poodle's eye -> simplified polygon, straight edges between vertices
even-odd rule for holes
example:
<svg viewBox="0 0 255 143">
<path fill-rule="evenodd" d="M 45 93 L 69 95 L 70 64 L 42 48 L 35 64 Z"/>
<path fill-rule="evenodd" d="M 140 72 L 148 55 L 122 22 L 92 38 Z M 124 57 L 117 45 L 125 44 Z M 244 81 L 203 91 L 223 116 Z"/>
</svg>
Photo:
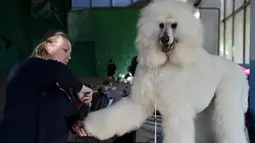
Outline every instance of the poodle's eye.
<svg viewBox="0 0 255 143">
<path fill-rule="evenodd" d="M 177 27 L 177 23 L 172 23 L 171 26 L 171 28 L 175 29 Z"/>
<path fill-rule="evenodd" d="M 165 23 L 160 23 L 159 26 L 162 30 L 163 29 L 165 25 L 163 24 Z"/>
</svg>

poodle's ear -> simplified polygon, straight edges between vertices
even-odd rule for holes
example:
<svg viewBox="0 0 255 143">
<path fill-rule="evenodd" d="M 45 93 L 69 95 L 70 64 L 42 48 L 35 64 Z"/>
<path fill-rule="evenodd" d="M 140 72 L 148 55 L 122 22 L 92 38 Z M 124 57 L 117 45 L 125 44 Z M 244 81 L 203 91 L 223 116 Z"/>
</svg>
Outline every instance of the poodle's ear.
<svg viewBox="0 0 255 143">
<path fill-rule="evenodd" d="M 167 60 L 167 56 L 162 52 L 160 50 L 157 45 L 152 41 L 156 41 L 153 39 L 151 39 L 145 36 L 140 33 L 139 33 L 136 39 L 136 46 L 138 50 L 138 63 L 143 66 L 150 68 L 156 68 L 162 66 Z"/>
</svg>

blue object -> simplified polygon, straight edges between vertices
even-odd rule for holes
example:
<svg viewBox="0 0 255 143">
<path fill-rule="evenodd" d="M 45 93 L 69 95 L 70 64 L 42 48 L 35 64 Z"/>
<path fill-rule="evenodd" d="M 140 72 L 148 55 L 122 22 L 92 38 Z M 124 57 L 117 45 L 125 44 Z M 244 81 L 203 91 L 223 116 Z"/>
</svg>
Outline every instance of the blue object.
<svg viewBox="0 0 255 143">
<path fill-rule="evenodd" d="M 107 97 L 110 98 L 112 98 L 111 94 L 112 93 L 108 91 Z"/>
<path fill-rule="evenodd" d="M 157 143 L 163 143 L 163 136 L 157 136 Z"/>
</svg>

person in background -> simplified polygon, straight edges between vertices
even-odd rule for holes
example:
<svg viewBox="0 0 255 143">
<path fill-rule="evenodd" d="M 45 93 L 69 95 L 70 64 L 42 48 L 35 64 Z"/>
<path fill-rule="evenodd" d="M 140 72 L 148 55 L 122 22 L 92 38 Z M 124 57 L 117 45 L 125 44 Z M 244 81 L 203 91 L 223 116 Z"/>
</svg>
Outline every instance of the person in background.
<svg viewBox="0 0 255 143">
<path fill-rule="evenodd" d="M 6 93 L 6 106 L 5 106 L 3 119 L 0 125 L 0 143 L 66 143 L 69 135 L 69 129 L 81 136 L 87 136 L 83 128 L 83 122 L 81 119 L 77 110 L 77 99 L 88 105 L 92 104 L 91 103 L 93 91 L 82 83 L 66 66 L 71 58 L 71 52 L 72 50 L 71 41 L 66 34 L 60 31 L 53 30 L 47 33 L 46 33 L 42 40 L 35 49 L 30 58 L 23 60 L 14 66 L 9 73 L 7 80 Z"/>
<path fill-rule="evenodd" d="M 112 87 L 112 83 L 108 80 L 104 80 L 102 83 L 103 88 L 102 86 L 104 94 L 110 99 L 111 97 L 112 99 L 111 92 L 110 91 Z"/>
<path fill-rule="evenodd" d="M 129 67 L 129 70 L 134 77 L 135 72 L 138 62 L 138 56 L 134 56 L 132 59 L 131 64 Z"/>
<path fill-rule="evenodd" d="M 124 77 L 125 83 L 127 83 L 132 84 L 133 78 L 132 70 L 131 69 L 131 65 L 130 67 L 129 65 L 128 70 L 125 76 Z"/>
<path fill-rule="evenodd" d="M 110 80 L 114 80 L 116 75 L 116 72 L 117 68 L 115 62 L 114 63 L 113 59 L 110 59 L 108 64 L 107 67 L 107 75 Z"/>
<path fill-rule="evenodd" d="M 129 65 L 128 70 L 124 78 L 124 79 L 128 79 L 129 77 L 133 77 L 132 70 L 131 69 L 131 65 L 130 67 Z"/>
<path fill-rule="evenodd" d="M 97 93 L 93 96 L 92 105 L 90 109 L 92 111 L 94 111 L 101 110 L 101 109 L 109 107 L 112 103 L 114 99 L 113 98 L 110 93 L 111 83 L 109 80 L 104 80 L 100 85 L 97 90 Z"/>
<path fill-rule="evenodd" d="M 112 84 L 109 80 L 105 80 L 104 82 L 103 80 L 103 84 L 104 88 L 103 91 L 106 96 L 107 94 L 107 97 L 109 100 L 107 107 L 111 106 L 114 100 L 114 99 L 111 93 L 112 88 Z"/>
</svg>

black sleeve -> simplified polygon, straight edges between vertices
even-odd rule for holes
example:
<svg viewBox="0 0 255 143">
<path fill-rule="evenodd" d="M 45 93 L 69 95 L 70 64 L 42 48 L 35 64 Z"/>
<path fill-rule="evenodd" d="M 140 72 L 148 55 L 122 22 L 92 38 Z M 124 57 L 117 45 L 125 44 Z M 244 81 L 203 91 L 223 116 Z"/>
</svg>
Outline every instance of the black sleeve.
<svg viewBox="0 0 255 143">
<path fill-rule="evenodd" d="M 77 113 L 70 117 L 66 119 L 67 125 L 67 126 L 71 132 L 71 133 L 76 134 L 75 130 L 74 132 L 72 128 L 72 127 L 77 121 L 82 119 L 78 111 Z"/>
<path fill-rule="evenodd" d="M 85 104 L 83 104 L 78 110 L 77 112 L 70 117 L 66 119 L 67 125 L 70 131 L 74 134 L 75 134 L 75 133 L 72 128 L 73 125 L 79 120 L 85 119 L 84 118 L 88 115 L 90 111 L 90 107 Z"/>
<path fill-rule="evenodd" d="M 58 83 L 61 85 L 65 88 L 72 88 L 74 92 L 74 94 L 79 92 L 81 89 L 83 85 L 83 84 L 71 71 L 67 66 L 59 62 L 51 60 L 40 60 L 40 62 L 34 62 L 28 70 L 30 71 L 30 79 L 32 83 L 33 84 L 37 86 L 46 86 Z"/>
</svg>

